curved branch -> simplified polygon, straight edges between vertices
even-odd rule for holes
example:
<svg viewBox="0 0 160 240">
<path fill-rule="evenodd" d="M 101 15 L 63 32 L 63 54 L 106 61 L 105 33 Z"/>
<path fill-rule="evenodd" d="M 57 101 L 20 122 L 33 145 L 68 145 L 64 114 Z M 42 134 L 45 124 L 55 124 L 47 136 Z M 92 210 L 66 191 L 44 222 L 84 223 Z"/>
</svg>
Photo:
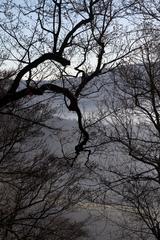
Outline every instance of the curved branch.
<svg viewBox="0 0 160 240">
<path fill-rule="evenodd" d="M 86 23 L 90 23 L 93 18 L 93 16 L 87 19 L 83 20 L 82 20 L 74 26 L 72 30 L 68 33 L 63 42 L 60 48 L 59 53 L 62 54 L 64 50 L 68 45 L 68 42 L 69 40 L 78 29 L 82 26 L 88 24 Z"/>
<path fill-rule="evenodd" d="M 31 88 L 33 87 L 26 88 L 17 92 L 15 92 L 12 94 L 7 94 L 0 102 L 0 108 L 1 108 L 14 101 L 16 101 L 25 97 L 29 95 L 43 95 L 45 91 L 47 91 L 49 90 L 55 93 L 61 94 L 66 97 L 70 100 L 70 103 L 68 107 L 69 111 L 73 111 L 77 114 L 78 120 L 78 126 L 81 133 L 83 137 L 83 139 L 75 146 L 76 156 L 77 157 L 82 150 L 83 152 L 83 148 L 87 143 L 89 139 L 89 135 L 88 133 L 83 126 L 82 121 L 82 116 L 78 103 L 77 99 L 71 91 L 69 91 L 69 89 L 55 85 L 56 84 L 46 83 L 48 84 L 44 84 L 38 88 Z"/>
<path fill-rule="evenodd" d="M 40 64 L 46 61 L 47 60 L 53 60 L 57 62 L 62 64 L 64 66 L 70 65 L 70 61 L 62 57 L 60 54 L 56 53 L 46 53 L 44 54 L 37 59 L 30 63 L 21 70 L 17 75 L 8 93 L 10 94 L 14 93 L 17 89 L 19 85 L 19 83 L 23 76 L 32 69 L 37 67 Z"/>
</svg>

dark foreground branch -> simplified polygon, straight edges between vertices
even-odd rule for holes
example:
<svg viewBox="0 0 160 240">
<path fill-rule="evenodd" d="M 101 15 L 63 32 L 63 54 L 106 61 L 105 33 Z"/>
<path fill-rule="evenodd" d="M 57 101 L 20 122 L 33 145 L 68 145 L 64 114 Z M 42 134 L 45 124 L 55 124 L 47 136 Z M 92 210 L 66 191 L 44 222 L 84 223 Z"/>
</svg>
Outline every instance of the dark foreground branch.
<svg viewBox="0 0 160 240">
<path fill-rule="evenodd" d="M 68 106 L 69 111 L 72 111 L 76 113 L 78 118 L 78 126 L 82 136 L 82 139 L 75 148 L 76 154 L 76 159 L 82 150 L 83 151 L 84 146 L 86 145 L 89 139 L 89 135 L 87 131 L 85 129 L 82 122 L 82 115 L 79 107 L 78 104 L 77 98 L 75 96 L 69 89 L 55 85 L 56 84 L 50 84 L 46 83 L 48 84 L 44 84 L 38 88 L 31 88 L 33 87 L 26 88 L 17 92 L 6 94 L 0 102 L 0 108 L 2 108 L 6 106 L 8 104 L 26 97 L 32 95 L 42 95 L 47 91 L 51 91 L 54 93 L 62 94 L 64 96 L 68 99 L 69 99 L 70 103 Z"/>
</svg>

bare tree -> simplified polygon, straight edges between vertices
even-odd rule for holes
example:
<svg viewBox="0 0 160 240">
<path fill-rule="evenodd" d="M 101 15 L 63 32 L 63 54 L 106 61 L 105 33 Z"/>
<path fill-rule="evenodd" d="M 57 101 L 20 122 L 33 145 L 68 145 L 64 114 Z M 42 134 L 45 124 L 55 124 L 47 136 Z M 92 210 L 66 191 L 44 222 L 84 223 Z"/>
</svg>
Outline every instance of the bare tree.
<svg viewBox="0 0 160 240">
<path fill-rule="evenodd" d="M 134 216 L 131 221 L 137 221 L 141 230 L 138 235 L 142 240 L 147 232 L 149 238 L 151 233 L 155 239 L 160 239 L 160 234 L 159 221 L 160 217 L 159 206 L 159 185 L 160 181 L 159 176 L 160 171 L 159 166 L 159 138 L 160 134 L 159 121 L 159 104 L 160 100 L 159 85 L 159 39 L 156 38 L 152 30 L 151 35 L 147 34 L 140 41 L 140 48 L 129 58 L 125 61 L 115 70 L 111 74 L 112 80 L 109 94 L 105 92 L 107 98 L 101 101 L 101 111 L 99 111 L 100 117 L 94 124 L 98 129 L 100 136 L 99 140 L 94 141 L 92 146 L 100 155 L 102 164 L 97 171 L 102 189 L 106 194 L 104 198 L 100 196 L 101 190 L 96 198 L 104 204 L 111 203 L 120 204 L 122 210 L 128 212 L 128 216 Z M 135 229 L 130 225 L 131 232 Z"/>
<path fill-rule="evenodd" d="M 45 122 L 54 112 L 47 108 L 48 102 L 46 103 L 28 105 L 28 99 L 12 103 L 0 113 L 0 196 L 0 239 L 44 239 L 45 236 L 48 239 L 78 239 L 86 234 L 83 228 L 83 223 L 72 222 L 68 219 L 64 217 L 64 213 L 84 197 L 85 192 L 80 186 L 80 181 L 85 177 L 84 170 L 80 171 L 80 164 L 69 169 L 66 160 L 62 157 L 58 157 L 50 152 L 43 137 L 43 129 L 48 127 Z M 14 73 L 5 71 L 1 73 L 4 81 L 1 81 L 1 95 L 5 94 L 10 83 L 9 77 Z M 52 130 L 57 131 L 53 128 Z"/>
<path fill-rule="evenodd" d="M 88 98 L 92 94 L 99 92 L 103 85 L 107 86 L 107 82 L 103 81 L 99 83 L 96 77 L 107 72 L 118 63 L 132 51 L 133 43 L 129 46 L 124 41 L 123 19 L 127 6 L 120 2 L 109 0 L 86 0 L 82 1 L 58 0 L 46 0 L 26 1 L 12 1 L 3 0 L 0 4 L 0 15 L 1 21 L 0 28 L 2 33 L 0 37 L 1 53 L 1 69 L 14 69 L 10 83 L 0 98 L 0 111 L 5 120 L 2 125 L 3 136 L 2 143 L 2 168 L 5 163 L 10 171 L 6 173 L 6 185 L 2 183 L 2 188 L 5 189 L 2 200 L 11 204 L 4 207 L 11 208 L 11 212 L 2 213 L 2 238 L 11 238 L 14 234 L 17 239 L 39 237 L 42 233 L 48 235 L 54 231 L 59 231 L 49 221 L 54 221 L 54 217 L 70 206 L 78 201 L 84 193 L 79 187 L 79 179 L 83 176 L 83 172 L 79 171 L 79 165 L 74 162 L 83 150 L 87 155 L 86 167 L 88 162 L 91 151 L 89 144 L 90 137 L 88 132 L 89 128 L 84 120 L 80 105 L 84 98 Z M 63 157 L 48 156 L 40 144 L 34 148 L 33 141 L 30 140 L 32 129 L 28 124 L 40 126 L 44 126 L 44 122 L 37 117 L 28 118 L 34 109 L 32 101 L 34 96 L 40 96 L 46 93 L 53 97 L 53 104 L 57 103 L 54 97 L 60 96 L 63 103 L 68 110 L 75 113 L 78 120 L 79 136 L 74 150 L 67 157 L 63 151 Z M 35 105 L 41 110 L 37 113 L 44 113 L 44 105 Z M 15 127 L 14 133 L 8 126 L 9 120 Z M 27 138 L 30 146 L 33 150 L 25 149 Z M 29 112 L 24 108 L 27 100 L 30 107 Z M 36 151 L 36 157 L 31 156 L 27 153 Z M 6 76 L 2 74 L 2 82 L 6 81 Z M 9 137 L 13 135 L 13 147 Z M 25 159 L 21 165 L 23 154 Z M 22 101 L 24 106 L 20 107 Z M 9 192 L 13 193 L 10 197 Z"/>
<path fill-rule="evenodd" d="M 78 119 L 78 123 L 80 134 L 80 139 L 75 148 L 76 154 L 73 159 L 77 157 L 89 140 L 89 136 L 82 120 L 82 114 L 79 105 L 80 97 L 88 94 L 87 87 L 92 80 L 101 73 L 104 68 L 113 64 L 127 54 L 125 48 L 122 49 L 119 41 L 119 52 L 113 50 L 116 48 L 116 41 L 122 32 L 117 23 L 117 19 L 121 19 L 125 8 L 120 1 L 118 5 L 115 1 L 105 0 L 68 1 L 57 0 L 55 1 L 39 1 L 31 2 L 25 1 L 20 4 L 15 1 L 8 2 L 4 0 L 1 4 L 1 23 L 0 27 L 2 32 L 1 39 L 1 44 L 3 51 L 1 54 L 1 59 L 2 65 L 8 63 L 14 66 L 16 70 L 16 74 L 13 83 L 4 96 L 0 99 L 0 107 L 3 108 L 8 104 L 23 98 L 29 95 L 42 95 L 47 92 L 51 92 L 55 94 L 59 94 L 64 98 L 64 102 L 68 110 L 76 113 Z M 22 89 L 18 88 L 22 79 L 27 81 Z M 41 80 L 50 80 L 49 84 Z M 90 92 L 94 91 L 90 89 Z"/>
</svg>

